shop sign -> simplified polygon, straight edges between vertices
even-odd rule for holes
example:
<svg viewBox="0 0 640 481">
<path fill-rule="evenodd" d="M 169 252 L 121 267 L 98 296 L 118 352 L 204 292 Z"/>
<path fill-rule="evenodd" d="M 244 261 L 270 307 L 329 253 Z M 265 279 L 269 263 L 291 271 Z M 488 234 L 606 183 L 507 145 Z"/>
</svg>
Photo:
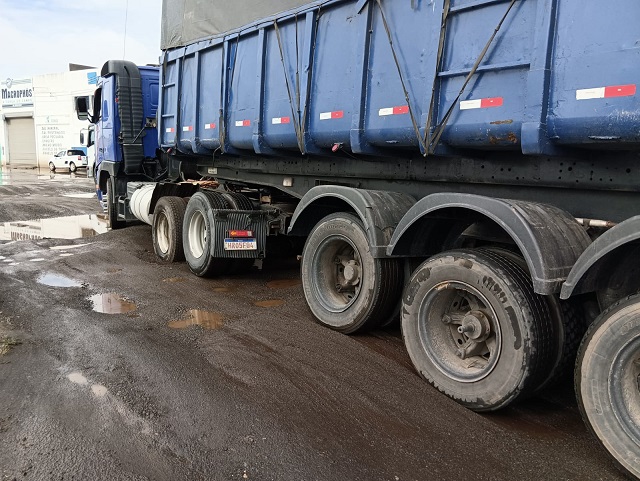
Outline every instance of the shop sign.
<svg viewBox="0 0 640 481">
<path fill-rule="evenodd" d="M 31 79 L 15 80 L 7 77 L 6 81 L 1 82 L 0 86 L 1 90 L 2 106 L 3 109 L 10 108 L 29 107 L 33 107 L 33 87 Z"/>
</svg>

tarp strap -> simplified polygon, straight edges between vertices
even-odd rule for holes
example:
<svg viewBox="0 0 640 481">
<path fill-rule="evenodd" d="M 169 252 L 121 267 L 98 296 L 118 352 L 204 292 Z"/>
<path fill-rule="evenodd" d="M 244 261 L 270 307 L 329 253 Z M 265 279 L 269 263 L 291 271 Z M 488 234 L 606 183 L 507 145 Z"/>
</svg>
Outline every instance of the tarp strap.
<svg viewBox="0 0 640 481">
<path fill-rule="evenodd" d="M 291 109 L 292 117 L 298 145 L 301 153 L 304 154 L 305 150 L 303 134 L 300 118 L 300 88 L 299 65 L 298 30 L 298 20 L 296 14 L 295 18 L 296 28 L 296 78 L 295 93 L 293 90 L 290 82 L 284 57 L 284 50 L 279 27 L 277 21 L 274 21 L 274 27 L 277 39 L 284 76 Z"/>
<path fill-rule="evenodd" d="M 429 148 L 424 151 L 425 156 L 429 155 L 431 147 L 429 142 L 427 142 L 433 119 L 435 107 L 436 92 L 438 80 L 438 75 L 442 67 L 442 65 L 446 35 L 446 29 L 447 21 L 450 9 L 450 0 L 444 0 L 439 42 L 437 54 L 436 69 L 434 76 L 432 87 L 430 103 L 425 130 L 425 144 L 429 145 Z"/>
<path fill-rule="evenodd" d="M 455 108 L 471 79 L 475 74 L 477 70 L 484 58 L 488 50 L 507 17 L 517 0 L 511 0 L 511 1 L 505 13 L 496 27 L 493 33 L 487 42 L 471 70 L 467 76 L 456 98 L 452 103 L 439 125 L 435 128 L 434 135 L 429 139 L 428 146 L 429 146 L 428 153 L 433 153 Z M 443 13 L 443 21 L 447 20 Z M 429 131 L 427 128 L 426 135 L 428 136 Z M 432 102 L 434 97 L 432 93 Z M 442 40 L 442 34 L 441 32 L 441 42 Z M 430 114 L 429 119 L 432 118 Z"/>
<path fill-rule="evenodd" d="M 410 116 L 416 136 L 424 152 L 426 152 L 428 147 L 426 143 L 426 139 L 421 136 L 417 120 L 414 113 L 411 100 L 408 92 L 403 74 L 393 41 L 392 34 L 383 9 L 382 7 L 381 0 L 376 0 L 377 5 L 378 5 L 383 23 L 396 67 L 398 73 Z"/>
<path fill-rule="evenodd" d="M 235 50 L 233 54 L 233 58 L 231 66 L 231 71 L 230 76 L 227 82 L 226 89 L 226 100 L 223 105 L 230 108 L 231 94 L 231 90 L 233 82 L 235 71 L 236 62 L 238 51 L 239 39 L 239 35 L 236 35 Z M 226 138 L 226 127 L 227 123 L 224 118 L 229 114 L 223 111 L 221 114 L 221 122 L 220 141 L 221 149 L 224 153 L 225 150 Z M 228 45 L 232 44 L 230 41 Z M 231 52 L 228 53 L 231 55 Z"/>
<path fill-rule="evenodd" d="M 311 46 L 311 52 L 310 52 L 308 72 L 313 72 L 313 64 L 315 57 L 320 18 L 322 14 L 322 8 L 323 4 L 320 4 L 315 15 L 313 37 L 313 42 Z M 307 120 L 310 104 L 310 100 L 312 85 L 310 78 L 310 74 L 308 74 L 307 83 L 307 88 L 304 108 L 302 113 L 301 130 L 302 143 L 304 147 L 304 130 L 307 124 Z"/>
</svg>

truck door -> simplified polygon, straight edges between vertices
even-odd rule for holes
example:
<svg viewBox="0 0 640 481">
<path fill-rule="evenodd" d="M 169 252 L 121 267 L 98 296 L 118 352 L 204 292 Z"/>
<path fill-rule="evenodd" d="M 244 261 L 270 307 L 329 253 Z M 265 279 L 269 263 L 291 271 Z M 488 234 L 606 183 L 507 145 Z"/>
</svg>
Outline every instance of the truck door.
<svg viewBox="0 0 640 481">
<path fill-rule="evenodd" d="M 114 145 L 113 130 L 113 118 L 114 114 L 113 109 L 114 104 L 111 100 L 113 99 L 113 83 L 110 78 L 106 78 L 101 87 L 96 91 L 94 112 L 98 113 L 98 119 L 95 125 L 96 133 L 96 169 L 99 169 L 102 162 L 107 161 L 113 162 L 117 161 Z"/>
</svg>

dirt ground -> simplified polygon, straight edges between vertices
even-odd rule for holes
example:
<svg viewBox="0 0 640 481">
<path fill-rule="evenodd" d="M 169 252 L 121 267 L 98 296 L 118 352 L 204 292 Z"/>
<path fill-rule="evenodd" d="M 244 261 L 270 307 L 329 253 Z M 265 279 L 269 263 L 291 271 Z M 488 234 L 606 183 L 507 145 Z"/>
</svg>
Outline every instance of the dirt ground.
<svg viewBox="0 0 640 481">
<path fill-rule="evenodd" d="M 294 481 L 555 480 L 614 480 L 623 478 L 585 429 L 577 410 L 570 381 L 551 392 L 496 414 L 477 414 L 460 407 L 421 380 L 410 365 L 398 328 L 348 337 L 315 325 L 302 296 L 297 261 L 267 260 L 249 275 L 206 280 L 191 275 L 186 264 L 160 264 L 153 255 L 150 226 L 138 225 L 94 235 L 105 230 L 91 182 L 80 172 L 76 175 L 3 170 L 0 183 L 0 480 L 263 480 Z M 82 221 L 25 222 L 33 220 L 83 215 Z M 61 232 L 78 232 L 86 237 L 60 240 Z"/>
</svg>

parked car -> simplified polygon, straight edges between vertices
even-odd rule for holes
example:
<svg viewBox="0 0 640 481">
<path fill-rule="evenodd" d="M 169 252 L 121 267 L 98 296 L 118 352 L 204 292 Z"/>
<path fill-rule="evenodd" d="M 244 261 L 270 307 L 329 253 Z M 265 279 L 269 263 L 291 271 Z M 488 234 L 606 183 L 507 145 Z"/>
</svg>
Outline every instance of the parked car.
<svg viewBox="0 0 640 481">
<path fill-rule="evenodd" d="M 49 164 L 50 171 L 54 171 L 57 169 L 67 169 L 71 172 L 75 172 L 79 168 L 86 168 L 88 162 L 87 157 L 83 151 L 79 149 L 68 149 L 60 152 L 50 159 Z"/>
</svg>

